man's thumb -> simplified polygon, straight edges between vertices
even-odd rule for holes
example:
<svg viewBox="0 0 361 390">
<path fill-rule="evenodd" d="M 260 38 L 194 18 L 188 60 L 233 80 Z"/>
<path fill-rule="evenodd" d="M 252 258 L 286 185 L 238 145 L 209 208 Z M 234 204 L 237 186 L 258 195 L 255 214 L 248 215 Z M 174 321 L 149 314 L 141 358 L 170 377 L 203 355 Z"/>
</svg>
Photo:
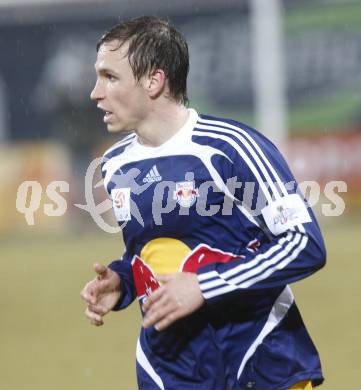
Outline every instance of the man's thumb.
<svg viewBox="0 0 361 390">
<path fill-rule="evenodd" d="M 107 273 L 107 267 L 99 263 L 94 263 L 93 268 L 96 273 L 97 273 L 100 278 L 101 279 L 105 277 Z"/>
</svg>

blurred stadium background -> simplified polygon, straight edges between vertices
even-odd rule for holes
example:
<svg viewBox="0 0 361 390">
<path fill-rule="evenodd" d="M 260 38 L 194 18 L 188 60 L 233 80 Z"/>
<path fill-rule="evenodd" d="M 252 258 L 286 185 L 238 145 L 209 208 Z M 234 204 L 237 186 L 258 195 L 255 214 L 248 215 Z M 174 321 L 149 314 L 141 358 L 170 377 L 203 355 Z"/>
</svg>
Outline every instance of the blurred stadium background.
<svg viewBox="0 0 361 390">
<path fill-rule="evenodd" d="M 0 288 L 1 319 L 0 324 L 0 390 L 84 389 L 88 390 L 135 389 L 135 344 L 140 323 L 137 303 L 121 314 L 110 314 L 104 327 L 92 328 L 83 317 L 84 306 L 79 297 L 80 288 L 92 277 L 91 265 L 95 261 L 107 262 L 122 255 L 122 244 L 119 235 L 104 232 L 87 211 L 74 205 L 86 204 L 84 175 L 91 160 L 101 155 L 106 146 L 116 140 L 106 133 L 99 114 L 88 98 L 94 81 L 95 42 L 102 33 L 121 18 L 151 14 L 169 18 L 184 34 L 189 41 L 191 61 L 189 92 L 192 106 L 201 112 L 231 117 L 257 127 L 281 145 L 299 181 L 318 181 L 321 195 L 315 206 L 325 237 L 328 250 L 328 266 L 319 273 L 293 287 L 305 321 L 321 354 L 326 380 L 323 388 L 331 390 L 358 389 L 361 366 L 360 308 L 361 204 L 361 2 L 354 0 L 193 0 L 174 1 L 88 0 L 0 0 L 0 253 L 3 279 Z M 91 186 L 94 201 L 108 225 L 115 227 L 101 188 L 95 187 L 100 175 L 97 171 Z M 344 181 L 348 192 L 339 189 L 345 208 L 340 214 L 335 209 L 335 199 L 323 195 L 328 181 Z M 69 187 L 54 188 L 66 199 L 67 208 L 62 210 L 51 189 L 54 181 L 69 182 Z M 24 181 L 39 182 L 31 190 L 20 186 Z M 20 211 L 34 207 L 33 220 Z M 333 215 L 324 216 L 321 209 L 328 205 Z M 25 201 L 17 203 L 17 195 L 25 194 Z"/>
</svg>

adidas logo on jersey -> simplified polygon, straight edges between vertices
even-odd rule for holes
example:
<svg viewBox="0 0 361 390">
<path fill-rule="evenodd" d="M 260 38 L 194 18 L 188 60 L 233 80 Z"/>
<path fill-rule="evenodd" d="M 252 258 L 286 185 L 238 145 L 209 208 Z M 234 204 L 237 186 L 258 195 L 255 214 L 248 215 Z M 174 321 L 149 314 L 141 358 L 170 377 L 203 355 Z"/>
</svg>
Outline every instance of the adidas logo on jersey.
<svg viewBox="0 0 361 390">
<path fill-rule="evenodd" d="M 161 181 L 162 179 L 162 178 L 157 169 L 156 165 L 155 164 L 147 174 L 143 180 L 144 183 L 157 182 Z"/>
</svg>

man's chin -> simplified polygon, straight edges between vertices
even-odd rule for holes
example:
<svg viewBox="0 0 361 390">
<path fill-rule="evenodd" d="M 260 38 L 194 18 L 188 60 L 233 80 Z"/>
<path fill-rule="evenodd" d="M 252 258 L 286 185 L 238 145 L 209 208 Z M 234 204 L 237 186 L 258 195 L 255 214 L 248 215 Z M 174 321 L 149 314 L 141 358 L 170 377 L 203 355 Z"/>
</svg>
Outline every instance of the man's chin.
<svg viewBox="0 0 361 390">
<path fill-rule="evenodd" d="M 123 129 L 119 126 L 117 126 L 113 124 L 107 124 L 107 131 L 110 133 L 118 133 L 126 130 Z"/>
<path fill-rule="evenodd" d="M 125 128 L 125 126 L 122 126 L 118 124 L 112 123 L 108 123 L 107 125 L 107 129 L 108 133 L 110 133 L 115 134 L 120 133 L 124 134 L 131 133 L 134 131 L 133 129 Z"/>
</svg>

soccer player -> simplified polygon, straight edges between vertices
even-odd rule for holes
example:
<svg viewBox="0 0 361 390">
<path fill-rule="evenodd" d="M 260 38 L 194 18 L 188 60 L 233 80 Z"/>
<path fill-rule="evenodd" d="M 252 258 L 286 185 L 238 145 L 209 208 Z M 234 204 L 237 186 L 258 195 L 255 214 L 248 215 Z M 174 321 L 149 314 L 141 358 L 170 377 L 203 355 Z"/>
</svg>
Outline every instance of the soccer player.
<svg viewBox="0 0 361 390">
<path fill-rule="evenodd" d="M 311 389 L 323 381 L 318 354 L 301 318 L 289 284 L 310 275 L 325 264 L 325 248 L 319 228 L 312 211 L 306 205 L 293 176 L 277 148 L 259 132 L 239 122 L 202 115 L 187 107 L 186 84 L 189 64 L 187 44 L 182 35 L 165 21 L 155 17 L 140 17 L 116 25 L 99 40 L 95 67 L 97 78 L 91 97 L 103 112 L 108 132 L 119 133 L 121 140 L 104 153 L 102 168 L 105 187 L 112 199 L 115 216 L 123 232 L 125 252 L 121 259 L 112 262 L 107 267 L 99 263 L 94 264 L 96 278 L 86 284 L 80 296 L 87 302 L 86 315 L 92 324 L 99 326 L 109 311 L 124 309 L 138 298 L 143 316 L 143 324 L 136 351 L 138 384 L 140 389 L 197 389 L 201 390 L 244 389 L 262 390 Z"/>
</svg>

